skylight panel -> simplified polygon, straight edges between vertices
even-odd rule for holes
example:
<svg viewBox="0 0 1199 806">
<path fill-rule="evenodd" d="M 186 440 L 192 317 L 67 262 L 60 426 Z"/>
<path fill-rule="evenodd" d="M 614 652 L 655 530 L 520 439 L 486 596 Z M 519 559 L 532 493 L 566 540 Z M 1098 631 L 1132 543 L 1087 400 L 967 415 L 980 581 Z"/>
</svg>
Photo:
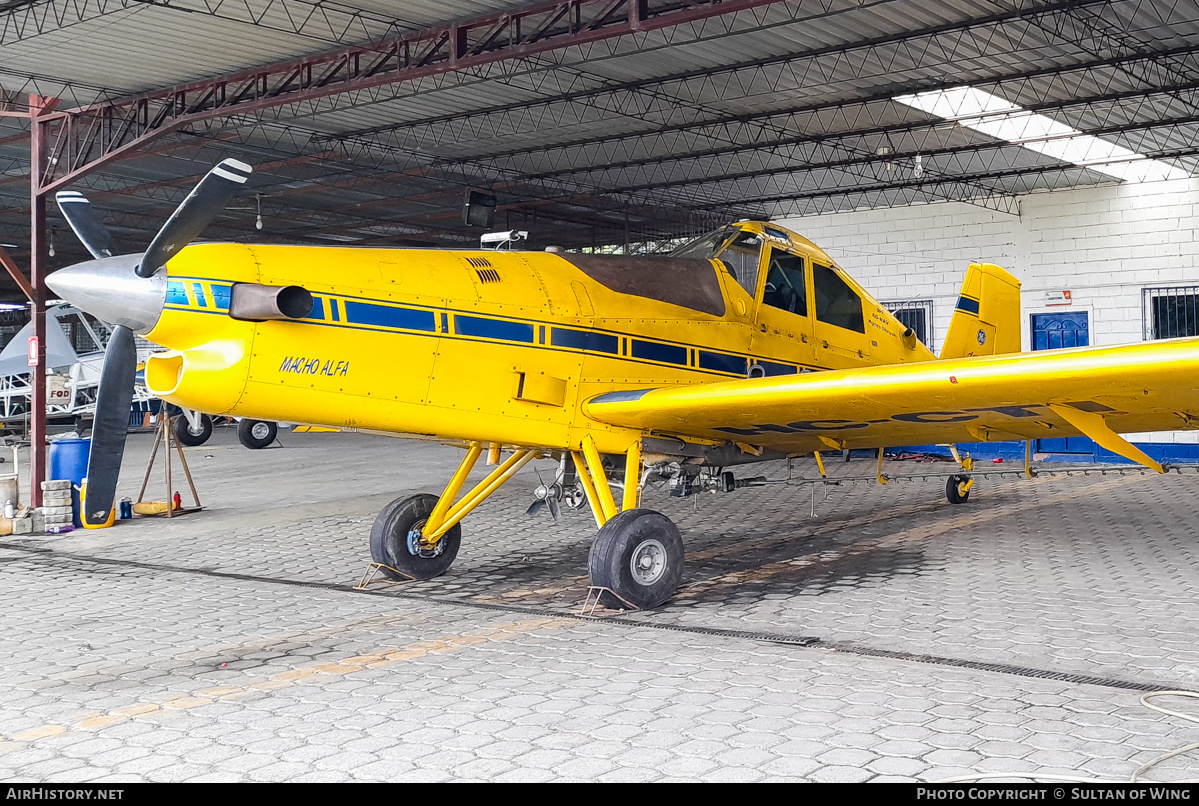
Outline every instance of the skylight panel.
<svg viewBox="0 0 1199 806">
<path fill-rule="evenodd" d="M 895 101 L 916 108 L 995 138 L 1012 143 L 1056 159 L 1083 167 L 1129 182 L 1140 182 L 1186 178 L 1187 172 L 1167 163 L 1151 159 L 1121 146 L 1085 133 L 1043 115 L 1029 111 L 1003 98 L 973 87 L 963 86 L 894 97 Z"/>
</svg>

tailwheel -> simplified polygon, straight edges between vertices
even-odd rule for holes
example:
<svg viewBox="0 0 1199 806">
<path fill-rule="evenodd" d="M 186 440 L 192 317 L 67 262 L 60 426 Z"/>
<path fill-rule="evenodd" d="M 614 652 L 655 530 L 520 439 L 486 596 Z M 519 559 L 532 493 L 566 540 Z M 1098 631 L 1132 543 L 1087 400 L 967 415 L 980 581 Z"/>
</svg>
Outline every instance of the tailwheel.
<svg viewBox="0 0 1199 806">
<path fill-rule="evenodd" d="M 624 601 L 619 600 L 605 592 L 600 601 L 606 606 L 618 608 L 632 605 L 640 609 L 654 608 L 666 602 L 673 594 L 681 579 L 684 553 L 681 535 L 675 524 L 662 514 L 648 509 L 629 509 L 610 518 L 596 535 L 589 554 L 589 573 L 592 585 L 608 588 Z"/>
<path fill-rule="evenodd" d="M 456 523 L 436 543 L 430 544 L 424 540 L 421 529 L 437 503 L 439 497 L 429 494 L 418 494 L 393 501 L 381 510 L 372 527 L 370 538 L 370 547 L 373 561 L 384 566 L 381 570 L 384 576 L 392 580 L 413 579 L 424 580 L 436 577 L 446 572 L 454 561 L 460 547 L 461 527 Z"/>
<path fill-rule="evenodd" d="M 958 504 L 965 503 L 969 497 L 971 482 L 971 477 L 966 475 L 957 474 L 949 477 L 946 487 L 946 496 L 948 501 L 952 504 Z"/>
</svg>

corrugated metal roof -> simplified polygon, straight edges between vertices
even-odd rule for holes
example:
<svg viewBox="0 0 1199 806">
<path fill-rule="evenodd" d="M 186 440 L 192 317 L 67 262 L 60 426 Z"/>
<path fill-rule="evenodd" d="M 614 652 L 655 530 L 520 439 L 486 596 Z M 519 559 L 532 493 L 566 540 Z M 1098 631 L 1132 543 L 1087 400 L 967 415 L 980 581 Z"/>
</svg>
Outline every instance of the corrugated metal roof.
<svg viewBox="0 0 1199 806">
<path fill-rule="evenodd" d="M 215 236 L 325 241 L 353 239 L 459 243 L 476 237 L 459 222 L 462 194 L 470 186 L 493 188 L 503 218 L 567 246 L 681 234 L 722 215 L 803 213 L 850 207 L 1001 194 L 1106 181 L 1111 178 L 993 140 L 890 100 L 901 93 L 972 83 L 1020 104 L 1042 107 L 1063 122 L 1194 167 L 1199 144 L 1199 0 L 951 0 L 934 4 L 913 0 L 793 0 L 746 12 L 557 51 L 186 128 L 79 181 L 124 237 L 135 243 L 167 215 L 211 162 L 230 154 L 258 165 L 249 195 L 214 226 Z M 178 0 L 169 6 L 78 6 L 84 19 L 21 34 L 0 22 L 0 86 L 11 94 L 72 84 L 77 99 L 146 92 L 318 53 L 378 36 L 525 6 L 523 2 L 350 0 L 323 8 L 311 0 L 242 0 L 237 5 Z M 0 117 L 0 241 L 27 241 L 27 151 L 20 122 Z M 260 234 L 247 210 L 260 205 L 269 224 Z M 69 246 L 57 250 L 65 262 L 80 256 Z"/>
</svg>

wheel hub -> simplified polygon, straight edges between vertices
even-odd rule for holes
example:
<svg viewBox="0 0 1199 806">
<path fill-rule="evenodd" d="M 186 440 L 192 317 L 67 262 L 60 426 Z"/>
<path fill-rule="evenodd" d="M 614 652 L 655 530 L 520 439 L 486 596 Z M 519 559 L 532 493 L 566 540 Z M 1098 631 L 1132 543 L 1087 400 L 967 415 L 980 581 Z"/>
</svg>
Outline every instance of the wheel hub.
<svg viewBox="0 0 1199 806">
<path fill-rule="evenodd" d="M 254 424 L 251 429 L 251 434 L 255 439 L 260 440 L 265 439 L 269 434 L 269 426 L 265 423 L 260 422 Z"/>
<path fill-rule="evenodd" d="M 647 586 L 654 584 L 663 576 L 667 565 L 667 552 L 665 547 L 659 540 L 650 538 L 637 545 L 630 558 L 630 571 L 634 580 L 639 584 Z"/>
<path fill-rule="evenodd" d="M 423 522 L 407 532 L 407 547 L 410 554 L 415 557 L 432 558 L 439 556 L 444 552 L 444 544 L 441 540 L 431 544 L 426 542 L 421 530 Z"/>
</svg>

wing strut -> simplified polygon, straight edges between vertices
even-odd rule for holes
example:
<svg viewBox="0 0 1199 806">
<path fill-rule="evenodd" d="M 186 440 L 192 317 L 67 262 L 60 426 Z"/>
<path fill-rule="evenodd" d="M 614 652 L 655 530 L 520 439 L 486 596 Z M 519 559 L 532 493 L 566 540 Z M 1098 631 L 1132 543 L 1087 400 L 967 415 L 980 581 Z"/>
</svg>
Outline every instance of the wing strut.
<svg viewBox="0 0 1199 806">
<path fill-rule="evenodd" d="M 1077 430 L 1107 450 L 1150 468 L 1160 473 L 1165 472 L 1162 466 L 1108 427 L 1102 415 L 1095 412 L 1090 412 L 1060 404 L 1048 404 L 1051 410 Z"/>
</svg>

